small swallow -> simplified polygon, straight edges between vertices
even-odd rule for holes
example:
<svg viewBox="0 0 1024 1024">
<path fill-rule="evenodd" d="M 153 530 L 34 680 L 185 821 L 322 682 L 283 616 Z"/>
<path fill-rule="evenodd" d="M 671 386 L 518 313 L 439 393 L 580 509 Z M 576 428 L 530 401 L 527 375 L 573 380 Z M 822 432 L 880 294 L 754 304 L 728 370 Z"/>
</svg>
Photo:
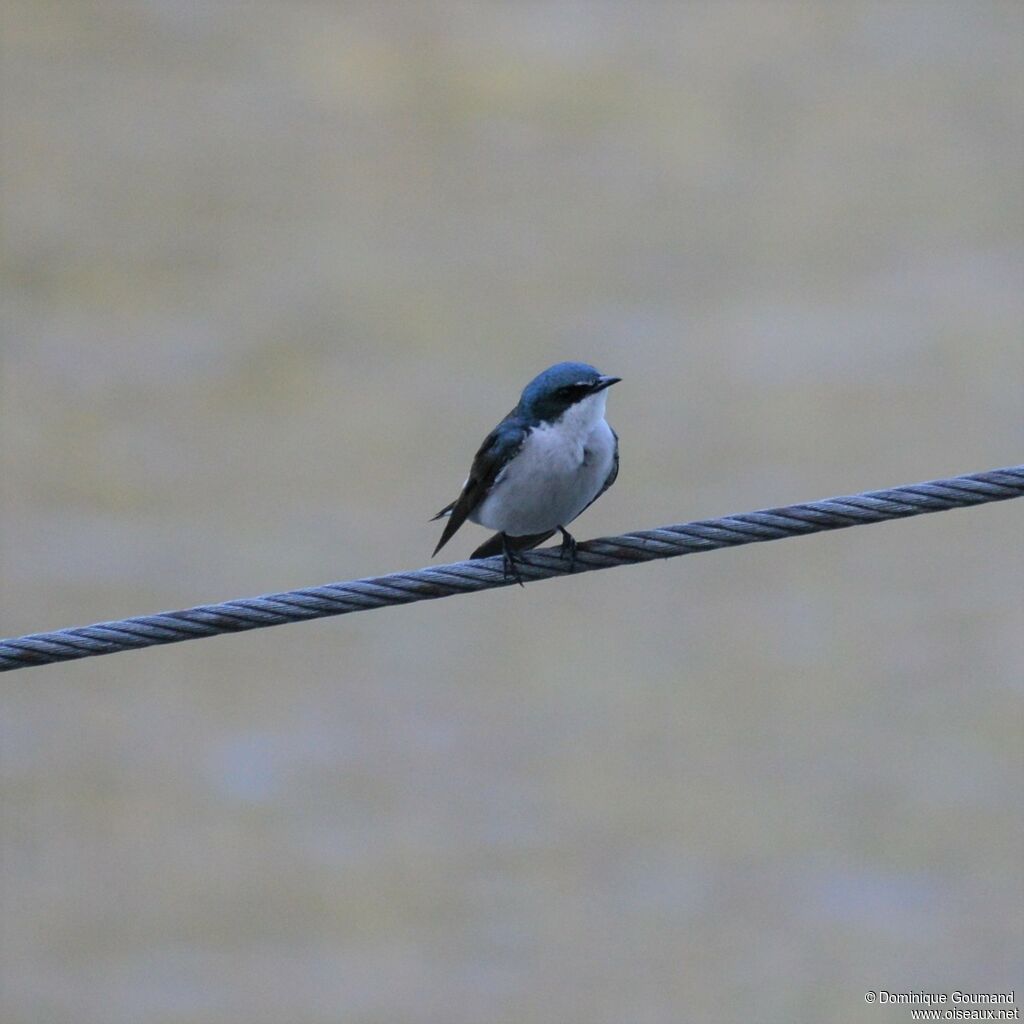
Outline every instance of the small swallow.
<svg viewBox="0 0 1024 1024">
<path fill-rule="evenodd" d="M 562 537 L 561 554 L 570 558 L 570 571 L 575 563 L 576 541 L 565 528 L 615 482 L 619 463 L 617 435 L 604 419 L 608 388 L 622 379 L 602 374 L 591 365 L 565 361 L 546 369 L 526 386 L 516 407 L 487 435 L 479 449 L 458 498 L 439 512 L 434 519 L 449 517 L 433 555 L 445 545 L 466 520 L 498 532 L 473 552 L 473 559 L 503 554 L 506 577 L 511 573 L 521 585 L 523 581 L 516 567 L 516 552 L 535 547 L 560 531 Z"/>
</svg>

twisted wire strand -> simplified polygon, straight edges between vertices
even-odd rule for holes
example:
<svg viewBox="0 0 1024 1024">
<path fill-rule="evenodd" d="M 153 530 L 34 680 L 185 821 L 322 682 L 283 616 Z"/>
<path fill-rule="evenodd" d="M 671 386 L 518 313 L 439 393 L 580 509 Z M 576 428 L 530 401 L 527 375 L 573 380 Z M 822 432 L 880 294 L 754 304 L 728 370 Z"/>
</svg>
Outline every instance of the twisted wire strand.
<svg viewBox="0 0 1024 1024">
<path fill-rule="evenodd" d="M 516 582 L 504 574 L 502 557 L 496 556 L 209 605 L 0 640 L 0 672 L 240 631 L 507 586 Z M 663 527 L 579 543 L 573 572 L 577 573 L 919 515 L 1024 496 L 1024 464 L 974 474 Z M 555 547 L 520 553 L 519 571 L 524 580 L 537 581 L 570 573 L 570 566 Z"/>
</svg>

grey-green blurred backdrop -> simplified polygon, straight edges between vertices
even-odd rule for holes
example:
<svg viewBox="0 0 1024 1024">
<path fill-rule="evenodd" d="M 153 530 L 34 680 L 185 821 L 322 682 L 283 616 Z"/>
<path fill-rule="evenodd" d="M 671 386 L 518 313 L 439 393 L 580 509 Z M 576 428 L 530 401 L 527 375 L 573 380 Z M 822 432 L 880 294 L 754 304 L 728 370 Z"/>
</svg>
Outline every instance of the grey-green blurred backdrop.
<svg viewBox="0 0 1024 1024">
<path fill-rule="evenodd" d="M 8 635 L 424 565 L 439 532 L 427 518 L 456 493 L 477 444 L 533 374 L 558 359 L 584 359 L 624 378 L 608 402 L 623 448 L 618 485 L 576 524 L 580 538 L 1021 462 L 1024 365 L 1024 6 L 1017 2 L 393 3 L 6 0 L 2 15 L 3 392 L 1 634 Z M 0 688 L 0 1017 L 10 1024 L 213 1024 L 774 1021 L 908 1021 L 909 1010 L 865 1005 L 864 991 L 1022 989 L 1023 508 L 1009 504 L 8 675 Z M 463 558 L 482 534 L 468 527 L 445 554 Z"/>
</svg>

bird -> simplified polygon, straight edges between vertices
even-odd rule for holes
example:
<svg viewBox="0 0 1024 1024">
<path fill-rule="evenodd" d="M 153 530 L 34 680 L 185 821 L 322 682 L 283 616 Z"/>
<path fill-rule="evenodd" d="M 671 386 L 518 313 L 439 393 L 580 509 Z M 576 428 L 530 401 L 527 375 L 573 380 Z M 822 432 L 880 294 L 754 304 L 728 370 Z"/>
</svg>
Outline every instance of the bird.
<svg viewBox="0 0 1024 1024">
<path fill-rule="evenodd" d="M 449 518 L 434 552 L 435 556 L 467 520 L 497 532 L 471 554 L 473 559 L 502 554 L 505 578 L 511 575 L 523 586 L 515 553 L 533 548 L 560 531 L 562 539 L 560 557 L 568 557 L 570 572 L 575 568 L 577 542 L 565 528 L 614 483 L 619 469 L 618 436 L 605 420 L 607 389 L 622 379 L 600 373 L 594 366 L 579 362 L 560 362 L 543 371 L 526 385 L 515 408 L 488 434 L 480 446 L 459 496 L 432 519 Z"/>
</svg>

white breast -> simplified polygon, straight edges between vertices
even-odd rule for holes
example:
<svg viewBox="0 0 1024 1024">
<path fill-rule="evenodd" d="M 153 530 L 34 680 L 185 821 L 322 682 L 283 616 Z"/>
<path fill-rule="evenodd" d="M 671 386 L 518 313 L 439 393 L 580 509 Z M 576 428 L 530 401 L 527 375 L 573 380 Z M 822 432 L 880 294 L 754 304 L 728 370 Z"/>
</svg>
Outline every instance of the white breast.
<svg viewBox="0 0 1024 1024">
<path fill-rule="evenodd" d="M 572 522 L 601 490 L 612 468 L 616 440 L 604 417 L 606 395 L 603 391 L 572 406 L 557 423 L 537 426 L 527 437 L 521 450 L 497 477 L 487 497 L 468 518 L 487 528 L 518 536 L 541 533 Z"/>
</svg>

